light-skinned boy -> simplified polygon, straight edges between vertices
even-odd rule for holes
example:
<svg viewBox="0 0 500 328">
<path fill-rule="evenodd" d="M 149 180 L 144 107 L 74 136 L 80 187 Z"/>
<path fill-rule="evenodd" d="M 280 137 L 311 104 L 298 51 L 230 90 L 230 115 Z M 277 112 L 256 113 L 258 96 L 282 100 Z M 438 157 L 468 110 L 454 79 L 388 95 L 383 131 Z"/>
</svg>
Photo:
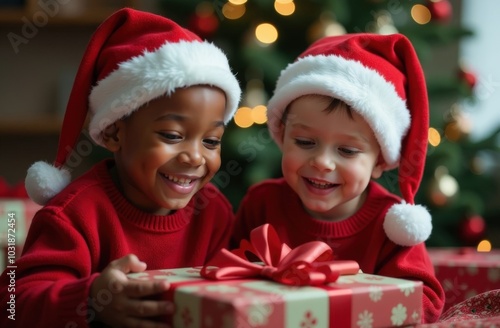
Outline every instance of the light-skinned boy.
<svg viewBox="0 0 500 328">
<path fill-rule="evenodd" d="M 314 239 L 324 241 L 332 247 L 336 260 L 356 260 L 363 272 L 393 277 L 423 281 L 424 287 L 422 322 L 433 322 L 438 319 L 444 304 L 444 295 L 442 287 L 436 278 L 424 242 L 431 233 L 431 218 L 424 206 L 414 204 L 414 196 L 421 181 L 426 155 L 428 126 L 428 105 L 424 75 L 414 49 L 408 39 L 402 35 L 349 34 L 319 39 L 281 72 L 273 95 L 268 104 L 268 127 L 271 135 L 282 151 L 282 178 L 268 180 L 251 187 L 238 208 L 232 246 L 236 246 L 241 239 L 248 239 L 251 230 L 265 223 L 273 225 L 281 240 L 292 248 Z M 381 177 L 382 173 L 398 167 L 398 175 L 390 177 L 398 181 L 402 198 L 386 190 L 374 180 Z"/>
<path fill-rule="evenodd" d="M 88 45 L 77 73 L 66 111 L 55 166 L 42 162 L 34 163 L 27 172 L 26 187 L 30 198 L 45 206 L 34 216 L 21 257 L 16 261 L 16 321 L 2 314 L 1 327 L 84 327 L 101 324 L 117 327 L 166 327 L 165 323 L 154 319 L 172 312 L 172 306 L 152 296 L 167 290 L 168 284 L 128 280 L 126 273 L 147 270 L 202 265 L 222 247 L 226 247 L 234 220 L 232 209 L 226 198 L 209 182 L 220 167 L 220 145 L 225 127 L 235 112 L 241 93 L 239 85 L 231 71 L 226 57 L 221 50 L 165 17 L 126 8 L 116 12 L 99 26 Z M 95 143 L 111 151 L 114 157 L 100 162 L 72 182 L 65 164 L 77 144 L 89 112 L 89 133 Z M 8 277 L 5 271 L 1 278 L 1 298 L 4 305 L 10 296 L 7 291 Z"/>
</svg>

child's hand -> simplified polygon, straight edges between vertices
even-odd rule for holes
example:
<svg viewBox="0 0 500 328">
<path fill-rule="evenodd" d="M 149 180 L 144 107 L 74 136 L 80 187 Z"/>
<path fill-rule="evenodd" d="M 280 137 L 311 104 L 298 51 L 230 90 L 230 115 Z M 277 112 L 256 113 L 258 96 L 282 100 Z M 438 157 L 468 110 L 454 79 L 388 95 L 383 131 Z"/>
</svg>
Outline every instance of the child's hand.
<svg viewBox="0 0 500 328">
<path fill-rule="evenodd" d="M 167 290 L 169 286 L 167 281 L 149 281 L 129 280 L 126 274 L 132 272 L 143 272 L 146 268 L 146 264 L 138 260 L 137 256 L 131 254 L 111 262 L 94 281 L 91 287 L 91 301 L 89 305 L 94 312 L 97 321 L 104 323 L 113 327 L 136 327 L 153 328 L 168 327 L 165 323 L 155 322 L 152 317 L 171 314 L 173 309 L 169 302 L 144 299 L 146 297 L 160 293 Z"/>
</svg>

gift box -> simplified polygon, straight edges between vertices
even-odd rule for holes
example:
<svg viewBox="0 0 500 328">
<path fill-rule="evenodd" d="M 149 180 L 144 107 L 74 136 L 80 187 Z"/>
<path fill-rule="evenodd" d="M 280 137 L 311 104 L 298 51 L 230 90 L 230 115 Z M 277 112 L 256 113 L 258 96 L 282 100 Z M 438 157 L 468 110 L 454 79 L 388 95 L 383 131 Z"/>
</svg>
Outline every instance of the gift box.
<svg viewBox="0 0 500 328">
<path fill-rule="evenodd" d="M 302 327 L 306 328 L 335 327 L 386 327 L 410 325 L 420 323 L 422 302 L 422 283 L 418 282 L 360 273 L 340 276 L 335 282 L 316 286 L 295 286 L 283 284 L 266 279 L 242 279 L 218 281 L 204 279 L 200 274 L 201 268 L 178 268 L 180 269 L 158 270 L 129 274 L 132 279 L 151 280 L 161 279 L 169 281 L 171 288 L 163 297 L 174 303 L 175 312 L 172 318 L 165 319 L 175 327 L 240 327 L 279 328 Z"/>
<path fill-rule="evenodd" d="M 478 252 L 472 248 L 429 248 L 429 254 L 434 266 L 438 280 L 440 281 L 445 291 L 446 298 L 444 311 L 457 304 L 465 300 L 482 293 L 500 288 L 500 250 L 492 250 L 488 252 Z"/>
</svg>

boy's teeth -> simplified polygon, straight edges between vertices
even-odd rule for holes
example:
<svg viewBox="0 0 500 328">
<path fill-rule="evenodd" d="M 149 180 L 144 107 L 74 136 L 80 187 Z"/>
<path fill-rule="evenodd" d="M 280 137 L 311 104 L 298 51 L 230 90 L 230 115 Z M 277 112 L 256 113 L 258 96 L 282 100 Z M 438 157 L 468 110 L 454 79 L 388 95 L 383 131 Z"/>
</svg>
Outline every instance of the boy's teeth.
<svg viewBox="0 0 500 328">
<path fill-rule="evenodd" d="M 321 182 L 309 179 L 308 180 L 309 182 L 316 187 L 321 188 L 325 188 L 331 186 L 332 184 L 325 182 Z"/>
<path fill-rule="evenodd" d="M 167 179 L 179 184 L 184 185 L 188 185 L 193 181 L 190 179 L 182 178 L 178 178 L 174 176 L 168 175 L 167 174 Z"/>
</svg>

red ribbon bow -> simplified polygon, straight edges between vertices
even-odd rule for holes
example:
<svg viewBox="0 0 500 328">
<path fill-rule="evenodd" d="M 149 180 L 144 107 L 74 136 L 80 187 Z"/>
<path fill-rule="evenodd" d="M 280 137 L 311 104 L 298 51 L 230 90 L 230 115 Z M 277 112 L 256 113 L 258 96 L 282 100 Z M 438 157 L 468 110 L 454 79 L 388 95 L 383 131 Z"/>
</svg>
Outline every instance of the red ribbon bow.
<svg viewBox="0 0 500 328">
<path fill-rule="evenodd" d="M 359 272 L 359 265 L 354 261 L 333 261 L 333 251 L 326 243 L 319 241 L 308 242 L 293 249 L 282 243 L 273 227 L 267 223 L 251 231 L 250 242 L 242 240 L 238 249 L 231 251 L 223 249 L 208 263 L 202 268 L 201 275 L 206 278 L 216 280 L 238 279 L 260 277 L 266 277 L 283 284 L 299 286 L 310 285 L 319 285 L 336 281 L 341 274 L 355 274 Z M 247 260 L 247 252 L 254 254 L 262 261 L 263 265 Z"/>
</svg>

